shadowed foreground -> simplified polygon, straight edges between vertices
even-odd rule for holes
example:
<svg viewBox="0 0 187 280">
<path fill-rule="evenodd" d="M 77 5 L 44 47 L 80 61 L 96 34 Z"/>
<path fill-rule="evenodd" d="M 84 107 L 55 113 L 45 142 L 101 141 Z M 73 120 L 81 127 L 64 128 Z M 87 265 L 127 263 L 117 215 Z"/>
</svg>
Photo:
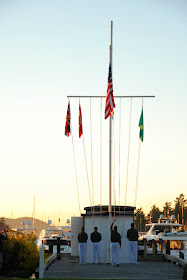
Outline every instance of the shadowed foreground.
<svg viewBox="0 0 187 280">
<path fill-rule="evenodd" d="M 62 256 L 61 260 L 57 260 L 44 274 L 44 278 L 52 279 L 56 278 L 71 279 L 124 279 L 159 280 L 178 280 L 182 279 L 183 269 L 173 264 L 165 262 L 140 262 L 136 265 L 132 264 L 121 264 L 120 267 L 112 266 L 105 264 L 92 264 L 80 265 L 77 260 L 71 260 L 71 258 L 66 256 Z"/>
</svg>

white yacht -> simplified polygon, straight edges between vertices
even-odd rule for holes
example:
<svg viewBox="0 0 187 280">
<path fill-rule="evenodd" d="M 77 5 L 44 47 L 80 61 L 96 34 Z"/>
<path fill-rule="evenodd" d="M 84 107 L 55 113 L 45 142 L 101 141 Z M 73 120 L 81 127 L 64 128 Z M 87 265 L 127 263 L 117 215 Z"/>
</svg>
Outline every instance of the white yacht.
<svg viewBox="0 0 187 280">
<path fill-rule="evenodd" d="M 52 221 L 50 219 L 48 222 L 48 227 L 42 230 L 40 233 L 38 240 L 38 246 L 41 246 L 41 244 L 44 244 L 44 247 L 46 251 L 50 251 L 50 246 L 54 247 L 53 248 L 52 251 L 53 253 L 57 253 L 57 239 L 59 236 L 60 240 L 60 253 L 71 253 L 71 235 L 70 226 L 56 226 L 52 225 Z"/>
<path fill-rule="evenodd" d="M 157 241 L 161 240 L 180 241 L 187 241 L 187 232 L 183 230 L 185 229 L 184 228 L 183 224 L 177 223 L 174 221 L 175 219 L 173 215 L 172 215 L 170 219 L 164 219 L 162 215 L 161 216 L 158 223 L 154 223 L 146 224 L 146 233 L 140 236 L 139 239 L 140 241 L 146 239 L 144 240 L 150 241 L 154 240 Z"/>
<path fill-rule="evenodd" d="M 160 242 L 161 240 L 165 241 L 169 241 L 170 243 L 171 254 L 178 254 L 181 249 L 186 256 L 187 252 L 187 231 L 184 231 L 184 227 L 183 224 L 177 223 L 175 222 L 175 218 L 173 215 L 169 218 L 164 218 L 162 214 L 159 219 L 158 223 L 154 223 L 146 224 L 146 232 L 140 236 L 139 235 L 138 245 L 138 249 L 140 254 L 143 253 L 144 247 L 143 241 L 145 240 L 147 241 L 147 245 L 146 249 L 148 254 L 152 254 L 152 241 L 156 241 L 156 247 L 157 253 L 160 253 Z M 166 251 L 166 246 L 164 246 L 164 254 Z"/>
<path fill-rule="evenodd" d="M 37 228 L 33 227 L 32 228 L 32 223 L 29 219 L 28 224 L 28 226 L 25 220 L 24 222 L 24 219 L 21 223 L 21 226 L 18 228 L 12 228 L 11 231 L 13 234 L 16 234 L 29 235 L 35 238 L 35 243 L 37 239 L 36 235 L 37 233 Z"/>
</svg>

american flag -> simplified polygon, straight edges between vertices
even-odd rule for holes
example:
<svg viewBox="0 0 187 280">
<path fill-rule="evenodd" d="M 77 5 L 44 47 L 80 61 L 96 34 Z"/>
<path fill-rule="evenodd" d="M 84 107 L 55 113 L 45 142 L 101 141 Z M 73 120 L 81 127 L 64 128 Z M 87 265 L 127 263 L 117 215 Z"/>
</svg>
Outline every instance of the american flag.
<svg viewBox="0 0 187 280">
<path fill-rule="evenodd" d="M 115 108 L 115 105 L 113 95 L 113 88 L 112 77 L 112 73 L 111 64 L 109 64 L 109 69 L 108 80 L 107 93 L 106 97 L 105 112 L 105 118 L 106 120 L 109 116 L 114 114 L 113 108 Z"/>
<path fill-rule="evenodd" d="M 65 134 L 68 138 L 70 136 L 71 132 L 70 126 L 71 118 L 70 107 L 70 103 L 68 100 L 68 105 L 66 118 L 65 129 Z"/>
<path fill-rule="evenodd" d="M 83 133 L 82 120 L 82 115 L 80 103 L 79 104 L 79 139 L 81 137 Z"/>
</svg>

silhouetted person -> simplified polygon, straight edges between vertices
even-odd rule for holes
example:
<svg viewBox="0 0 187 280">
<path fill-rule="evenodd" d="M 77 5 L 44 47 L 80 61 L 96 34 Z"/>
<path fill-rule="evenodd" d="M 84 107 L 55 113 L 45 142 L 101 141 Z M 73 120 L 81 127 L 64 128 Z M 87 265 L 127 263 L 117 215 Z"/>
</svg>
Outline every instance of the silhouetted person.
<svg viewBox="0 0 187 280">
<path fill-rule="evenodd" d="M 114 257 L 116 254 L 116 258 L 117 266 L 119 266 L 119 250 L 121 247 L 121 237 L 119 233 L 117 231 L 117 226 L 114 226 L 114 231 L 113 229 L 113 225 L 116 220 L 117 219 L 114 219 L 111 225 L 111 264 L 113 267 L 114 263 Z"/>
<path fill-rule="evenodd" d="M 98 231 L 98 228 L 96 227 L 94 227 L 94 232 L 91 233 L 91 238 L 90 238 L 92 242 L 92 247 L 93 259 L 93 263 L 96 263 L 96 253 L 97 255 L 97 259 L 99 264 L 101 262 L 100 255 L 100 247 L 101 235 Z"/>
<path fill-rule="evenodd" d="M 132 258 L 132 254 L 133 252 L 134 259 L 134 263 L 137 264 L 137 246 L 138 236 L 138 232 L 134 227 L 134 223 L 131 223 L 131 230 L 130 228 L 127 232 L 127 237 L 129 240 L 128 247 L 129 263 L 133 263 Z"/>
<path fill-rule="evenodd" d="M 84 227 L 83 228 L 82 226 L 81 231 L 78 235 L 79 247 L 79 263 L 82 264 L 82 263 L 86 264 L 87 250 L 87 241 L 88 237 L 86 232 L 85 234 Z"/>
</svg>

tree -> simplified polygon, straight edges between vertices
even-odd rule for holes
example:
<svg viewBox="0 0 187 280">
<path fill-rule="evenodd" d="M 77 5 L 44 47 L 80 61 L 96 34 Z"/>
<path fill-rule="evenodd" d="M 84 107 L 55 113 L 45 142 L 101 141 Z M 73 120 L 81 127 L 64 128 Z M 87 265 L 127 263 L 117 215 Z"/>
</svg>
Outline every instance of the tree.
<svg viewBox="0 0 187 280">
<path fill-rule="evenodd" d="M 150 222 L 157 222 L 159 218 L 161 213 L 159 208 L 154 204 L 151 209 L 151 210 L 148 215 L 148 218 Z"/>
<path fill-rule="evenodd" d="M 4 217 L 3 216 L 0 220 L 0 229 L 9 229 L 10 228 L 9 225 L 6 224 Z"/>
<path fill-rule="evenodd" d="M 183 205 L 184 209 L 187 205 L 187 198 L 186 200 L 184 194 L 180 194 L 179 197 L 176 198 L 175 203 L 176 205 L 177 203 L 182 207 Z"/>
<path fill-rule="evenodd" d="M 177 222 L 182 223 L 182 206 L 184 210 L 184 214 L 186 214 L 187 202 L 187 198 L 186 200 L 184 194 L 180 194 L 179 197 L 178 196 L 175 200 L 175 215 L 178 220 L 180 220 Z M 186 219 L 185 215 L 184 216 Z"/>
<path fill-rule="evenodd" d="M 167 217 L 172 215 L 174 211 L 171 206 L 172 204 L 173 203 L 169 202 L 166 201 L 164 206 L 163 207 L 163 211 L 164 217 Z"/>
<path fill-rule="evenodd" d="M 145 227 L 146 221 L 145 215 L 142 208 L 138 208 L 140 209 L 137 209 L 136 214 L 136 218 L 135 223 L 138 230 L 138 231 L 143 232 L 141 231 L 145 231 Z"/>
</svg>

